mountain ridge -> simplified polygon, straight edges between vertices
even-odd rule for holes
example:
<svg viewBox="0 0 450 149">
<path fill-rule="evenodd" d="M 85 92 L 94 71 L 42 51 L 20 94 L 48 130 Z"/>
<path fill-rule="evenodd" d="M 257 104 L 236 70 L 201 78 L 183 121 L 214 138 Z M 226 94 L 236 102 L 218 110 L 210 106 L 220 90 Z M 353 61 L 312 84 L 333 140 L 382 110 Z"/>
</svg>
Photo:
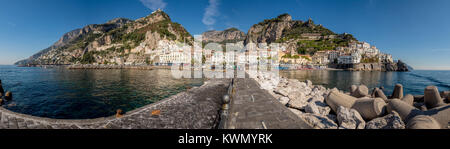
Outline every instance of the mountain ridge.
<svg viewBox="0 0 450 149">
<path fill-rule="evenodd" d="M 103 24 L 90 24 L 78 29 L 73 30 L 64 34 L 59 40 L 52 45 L 38 52 L 27 59 L 16 62 L 15 65 L 60 65 L 82 63 L 114 63 L 130 61 L 134 63 L 143 63 L 149 57 L 144 54 L 150 50 L 154 50 L 158 45 L 158 41 L 162 40 L 184 42 L 193 44 L 193 37 L 182 25 L 171 21 L 169 15 L 159 9 L 151 14 L 133 21 L 125 18 L 115 18 Z M 119 58 L 123 60 L 113 60 Z"/>
</svg>

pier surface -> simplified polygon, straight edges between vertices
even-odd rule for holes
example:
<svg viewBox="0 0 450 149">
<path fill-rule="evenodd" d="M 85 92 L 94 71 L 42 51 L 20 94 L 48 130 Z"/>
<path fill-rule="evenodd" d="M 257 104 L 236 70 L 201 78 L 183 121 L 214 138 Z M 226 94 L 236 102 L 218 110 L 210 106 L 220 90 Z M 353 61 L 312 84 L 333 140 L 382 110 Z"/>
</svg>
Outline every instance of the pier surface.
<svg viewBox="0 0 450 149">
<path fill-rule="evenodd" d="M 284 106 L 265 90 L 260 88 L 259 84 L 255 80 L 251 79 L 236 79 L 234 83 L 234 90 L 232 95 L 232 99 L 230 104 L 229 117 L 227 123 L 227 129 L 313 129 L 307 124 L 300 118 Z"/>
</svg>

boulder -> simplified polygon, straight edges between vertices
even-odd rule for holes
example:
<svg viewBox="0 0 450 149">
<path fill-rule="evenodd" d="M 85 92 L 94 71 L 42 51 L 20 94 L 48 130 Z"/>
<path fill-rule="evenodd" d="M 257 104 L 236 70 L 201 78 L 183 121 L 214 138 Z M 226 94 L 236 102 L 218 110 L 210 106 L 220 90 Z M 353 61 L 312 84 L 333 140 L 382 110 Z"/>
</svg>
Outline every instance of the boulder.
<svg viewBox="0 0 450 149">
<path fill-rule="evenodd" d="M 321 114 L 316 104 L 312 103 L 308 103 L 305 108 L 305 112 L 307 113 L 318 114 L 316 115 L 321 115 Z"/>
<path fill-rule="evenodd" d="M 397 112 L 394 111 L 390 114 L 386 115 L 386 116 L 374 119 L 366 123 L 366 129 L 405 129 L 405 124 Z"/>
<path fill-rule="evenodd" d="M 440 94 L 436 86 L 427 86 L 424 92 L 424 102 L 428 109 L 430 109 L 444 105 L 443 99 L 440 96 Z"/>
<path fill-rule="evenodd" d="M 410 94 L 408 94 L 404 96 L 401 100 L 406 103 L 410 105 L 413 105 L 414 103 L 414 96 Z"/>
<path fill-rule="evenodd" d="M 288 108 L 289 107 L 297 109 L 304 109 L 304 107 L 308 104 L 307 99 L 301 92 L 298 92 L 298 96 L 292 95 L 294 94 L 289 95 L 290 102 L 289 100 L 288 104 Z"/>
<path fill-rule="evenodd" d="M 353 96 L 357 98 L 365 97 L 368 96 L 369 92 L 368 88 L 366 87 L 368 86 L 363 85 L 359 85 L 361 86 L 358 86 L 356 90 L 352 93 L 350 94 Z"/>
<path fill-rule="evenodd" d="M 332 120 L 325 116 L 317 115 L 318 114 L 304 113 L 306 114 L 301 114 L 300 117 L 308 124 L 315 129 L 337 129 L 338 127 L 338 125 Z"/>
<path fill-rule="evenodd" d="M 281 104 L 286 105 L 289 103 L 290 99 L 287 97 L 281 97 L 280 99 L 279 97 L 279 102 L 280 100 Z"/>
<path fill-rule="evenodd" d="M 402 99 L 404 94 L 403 93 L 403 86 L 400 84 L 396 84 L 394 90 L 392 94 L 391 99 L 395 98 L 396 99 Z"/>
<path fill-rule="evenodd" d="M 289 94 L 289 92 L 287 88 L 283 87 L 277 87 L 273 92 L 280 95 L 287 97 Z"/>
<path fill-rule="evenodd" d="M 433 118 L 429 116 L 423 115 L 419 115 L 417 116 L 416 116 L 409 121 L 406 126 L 409 129 L 441 129 L 441 127 L 437 121 Z"/>
<path fill-rule="evenodd" d="M 391 113 L 394 111 L 398 113 L 402 120 L 406 123 L 412 118 L 418 115 L 424 114 L 422 113 L 424 112 L 398 99 L 393 99 L 388 103 L 387 108 L 387 112 Z"/>
<path fill-rule="evenodd" d="M 305 82 L 308 87 L 312 88 L 313 84 L 312 81 L 308 80 L 305 81 Z"/>
<path fill-rule="evenodd" d="M 375 118 L 379 117 L 385 114 L 386 111 L 385 106 L 386 108 L 386 104 L 383 99 L 379 98 L 364 98 L 356 100 L 352 107 L 352 109 L 354 109 L 360 113 L 362 117 L 366 120 L 371 120 Z"/>
<path fill-rule="evenodd" d="M 337 120 L 339 125 L 339 129 L 364 129 L 365 127 L 365 122 L 361 116 L 357 111 L 353 109 L 349 109 L 339 105 L 337 115 Z"/>
<path fill-rule="evenodd" d="M 300 116 L 304 113 L 303 112 L 297 109 L 289 108 L 288 109 L 294 113 L 296 115 L 300 117 L 302 117 Z"/>
</svg>

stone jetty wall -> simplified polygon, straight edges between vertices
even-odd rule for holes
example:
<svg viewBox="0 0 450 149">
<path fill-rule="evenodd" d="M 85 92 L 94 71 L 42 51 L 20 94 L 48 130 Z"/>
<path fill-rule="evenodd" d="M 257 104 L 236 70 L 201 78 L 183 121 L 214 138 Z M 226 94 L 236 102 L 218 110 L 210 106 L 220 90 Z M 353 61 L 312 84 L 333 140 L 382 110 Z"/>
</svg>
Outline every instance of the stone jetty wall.
<svg viewBox="0 0 450 149">
<path fill-rule="evenodd" d="M 191 89 L 155 103 L 132 111 L 126 112 L 125 114 L 119 113 L 115 116 L 95 119 L 77 120 L 66 120 L 37 117 L 13 112 L 0 106 L 0 129 L 210 129 L 217 128 L 219 121 L 219 115 L 221 107 L 223 103 L 222 98 L 227 92 L 230 79 L 216 79 L 207 81 L 200 87 L 195 87 Z"/>
<path fill-rule="evenodd" d="M 301 82 L 295 79 L 280 78 L 276 75 L 271 73 L 257 73 L 255 80 L 274 97 L 287 108 L 305 121 L 312 127 L 318 129 L 450 129 L 450 91 L 439 92 L 436 87 L 432 86 L 427 87 L 424 91 L 424 95 L 418 96 L 409 95 L 404 95 L 403 88 L 400 84 L 396 86 L 392 95 L 386 96 L 382 90 L 378 88 L 369 90 L 366 86 L 362 85 L 359 86 L 353 85 L 350 93 L 345 93 L 336 89 L 328 89 L 319 85 L 313 85 L 311 81 Z"/>
</svg>

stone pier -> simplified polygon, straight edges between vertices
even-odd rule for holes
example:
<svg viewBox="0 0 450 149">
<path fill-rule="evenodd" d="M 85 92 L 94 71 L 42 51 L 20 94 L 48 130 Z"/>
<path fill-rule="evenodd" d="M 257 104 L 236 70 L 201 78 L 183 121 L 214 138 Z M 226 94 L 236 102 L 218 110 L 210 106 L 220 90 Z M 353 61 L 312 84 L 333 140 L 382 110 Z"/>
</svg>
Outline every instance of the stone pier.
<svg viewBox="0 0 450 149">
<path fill-rule="evenodd" d="M 38 117 L 13 112 L 0 106 L 0 129 L 217 129 L 220 123 L 225 123 L 225 129 L 312 129 L 304 121 L 283 105 L 265 90 L 261 89 L 258 83 L 253 79 L 235 79 L 232 89 L 231 98 L 227 119 L 221 121 L 220 116 L 224 95 L 228 94 L 231 79 L 215 79 L 204 82 L 206 83 L 200 87 L 195 87 L 191 89 L 155 103 L 120 115 L 95 119 L 79 120 L 70 120 L 54 119 Z"/>
<path fill-rule="evenodd" d="M 269 93 L 265 90 L 261 89 L 258 83 L 253 79 L 235 79 L 233 91 L 231 97 L 232 97 L 230 105 L 229 115 L 226 126 L 226 129 L 312 129 L 309 125 L 304 122 L 301 118 L 296 115 L 278 101 Z"/>
</svg>

